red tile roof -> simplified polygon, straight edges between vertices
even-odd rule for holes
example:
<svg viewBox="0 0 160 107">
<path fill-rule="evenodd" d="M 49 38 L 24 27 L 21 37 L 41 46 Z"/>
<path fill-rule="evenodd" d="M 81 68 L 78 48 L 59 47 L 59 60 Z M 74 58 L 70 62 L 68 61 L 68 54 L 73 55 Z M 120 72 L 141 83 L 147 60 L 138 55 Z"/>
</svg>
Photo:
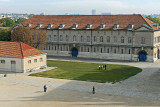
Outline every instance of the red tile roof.
<svg viewBox="0 0 160 107">
<path fill-rule="evenodd" d="M 43 54 L 45 54 L 45 52 L 39 50 L 32 47 L 21 42 L 4 42 L 0 41 L 0 56 L 11 57 L 26 57 L 38 55 Z"/>
<path fill-rule="evenodd" d="M 92 24 L 91 30 L 92 29 L 98 29 L 100 28 L 100 24 L 106 24 L 105 28 L 103 29 L 109 29 L 107 30 L 113 29 L 114 24 L 119 24 L 119 28 L 117 29 L 128 29 L 128 25 L 130 24 L 134 24 L 134 28 L 136 28 L 145 24 L 152 28 L 156 30 L 159 30 L 151 24 L 154 23 L 141 15 L 137 14 L 139 15 L 56 15 L 51 16 L 47 15 L 41 16 L 34 16 L 23 22 L 21 23 L 25 26 L 27 26 L 27 24 L 32 23 L 31 29 L 32 28 L 36 28 L 37 26 L 37 24 L 43 24 L 41 28 L 43 29 L 47 29 L 49 24 L 53 23 L 54 24 L 52 28 L 53 29 L 58 29 L 60 25 L 61 24 L 65 24 L 65 27 L 62 29 L 72 29 L 74 23 L 75 24 L 79 24 L 77 28 L 78 29 L 86 29 L 87 24 Z"/>
</svg>

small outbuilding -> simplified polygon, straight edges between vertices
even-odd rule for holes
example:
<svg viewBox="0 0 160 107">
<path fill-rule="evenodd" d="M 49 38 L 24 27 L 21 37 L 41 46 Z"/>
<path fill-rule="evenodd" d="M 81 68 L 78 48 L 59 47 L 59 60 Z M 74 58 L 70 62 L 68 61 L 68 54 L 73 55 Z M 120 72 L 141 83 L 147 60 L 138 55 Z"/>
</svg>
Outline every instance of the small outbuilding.
<svg viewBox="0 0 160 107">
<path fill-rule="evenodd" d="M 38 70 L 38 69 L 47 67 L 46 62 L 46 53 L 40 50 L 34 48 L 28 45 L 21 42 L 4 42 L 0 41 L 0 71 L 12 72 L 23 73 L 31 71 Z"/>
</svg>

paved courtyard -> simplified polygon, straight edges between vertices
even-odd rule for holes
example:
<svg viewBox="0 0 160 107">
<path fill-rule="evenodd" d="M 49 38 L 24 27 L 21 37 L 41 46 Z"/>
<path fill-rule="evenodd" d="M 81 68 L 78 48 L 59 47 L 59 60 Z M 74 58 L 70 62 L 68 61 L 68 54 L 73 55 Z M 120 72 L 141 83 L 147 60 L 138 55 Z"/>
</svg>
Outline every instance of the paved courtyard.
<svg viewBox="0 0 160 107">
<path fill-rule="evenodd" d="M 22 105 L 27 107 L 27 103 L 30 107 L 34 106 L 39 105 L 43 107 L 47 104 L 47 107 L 55 105 L 64 107 L 63 105 L 69 107 L 74 106 L 72 107 L 79 106 L 87 106 L 91 107 L 95 106 L 99 107 L 100 106 L 118 106 L 122 107 L 127 106 L 160 106 L 160 83 L 159 85 L 160 77 L 159 79 L 160 71 L 160 61 L 153 63 L 145 63 L 137 62 L 139 63 L 127 62 L 110 62 L 98 60 L 92 60 L 92 62 L 101 63 L 116 64 L 121 64 L 130 65 L 142 68 L 143 72 L 139 73 L 139 74 L 124 81 L 115 84 L 109 83 L 104 83 L 106 84 L 100 83 L 88 82 L 68 80 L 56 79 L 45 78 L 39 77 L 30 77 L 25 74 L 8 74 L 6 78 L 1 74 L 0 77 L 0 82 L 2 85 L 0 86 L 1 92 L 0 91 L 1 98 L 0 96 L 1 103 L 6 107 L 13 107 L 13 104 L 15 104 L 15 107 Z M 45 93 L 42 92 L 44 83 L 46 84 L 49 90 Z M 94 85 L 96 89 L 96 93 L 94 96 L 91 92 Z M 90 60 L 75 60 L 75 59 L 71 61 L 76 61 L 91 62 Z M 69 61 L 71 59 L 64 59 Z M 49 60 L 55 60 L 54 58 Z"/>
</svg>

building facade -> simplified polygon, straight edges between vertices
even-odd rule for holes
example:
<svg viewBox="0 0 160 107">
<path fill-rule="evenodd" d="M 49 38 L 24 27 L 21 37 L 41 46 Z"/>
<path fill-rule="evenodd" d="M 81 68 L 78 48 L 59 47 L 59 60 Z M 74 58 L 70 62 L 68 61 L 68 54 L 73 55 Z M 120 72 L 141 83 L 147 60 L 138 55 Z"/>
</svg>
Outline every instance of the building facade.
<svg viewBox="0 0 160 107">
<path fill-rule="evenodd" d="M 160 44 L 160 37 L 159 24 L 155 23 L 140 15 L 60 15 L 58 16 L 34 16 L 27 20 L 21 24 L 25 27 L 29 27 L 33 29 L 38 29 L 43 30 L 47 33 L 48 37 L 48 43 L 44 51 L 50 56 L 63 56 L 74 57 L 87 58 L 96 59 L 115 60 L 138 61 L 145 61 L 154 62 L 160 58 L 159 54 Z"/>
<path fill-rule="evenodd" d="M 23 73 L 40 69 L 41 68 L 45 68 L 46 66 L 46 53 L 31 47 L 23 43 L 17 42 L 0 42 L 0 71 L 11 72 Z"/>
</svg>

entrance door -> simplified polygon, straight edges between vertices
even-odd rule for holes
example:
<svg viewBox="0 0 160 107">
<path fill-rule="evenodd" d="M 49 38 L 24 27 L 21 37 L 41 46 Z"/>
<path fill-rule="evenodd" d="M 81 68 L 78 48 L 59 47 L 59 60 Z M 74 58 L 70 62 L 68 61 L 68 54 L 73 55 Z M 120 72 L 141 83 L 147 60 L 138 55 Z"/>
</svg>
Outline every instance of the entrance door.
<svg viewBox="0 0 160 107">
<path fill-rule="evenodd" d="M 139 55 L 139 61 L 146 61 L 147 57 L 147 56 L 146 52 L 140 52 Z"/>
<path fill-rule="evenodd" d="M 16 72 L 16 61 L 11 61 L 11 72 Z"/>
<path fill-rule="evenodd" d="M 72 57 L 77 57 L 78 56 L 78 52 L 77 48 L 73 48 L 72 51 Z"/>
</svg>

